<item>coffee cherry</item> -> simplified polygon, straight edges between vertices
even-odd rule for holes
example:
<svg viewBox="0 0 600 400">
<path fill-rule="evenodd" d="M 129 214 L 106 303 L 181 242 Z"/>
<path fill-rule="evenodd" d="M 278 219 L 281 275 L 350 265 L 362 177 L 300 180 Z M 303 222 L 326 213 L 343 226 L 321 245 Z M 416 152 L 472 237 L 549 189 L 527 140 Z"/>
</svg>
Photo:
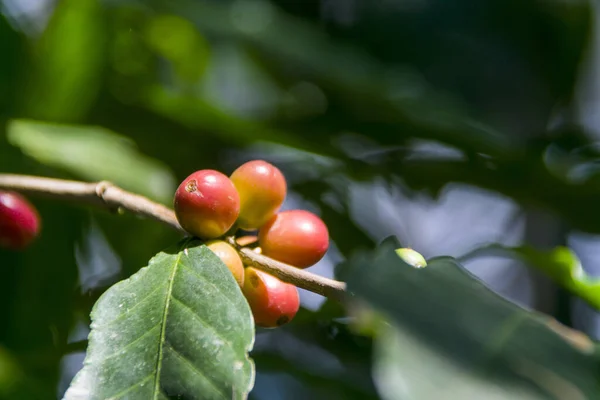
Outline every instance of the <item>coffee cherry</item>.
<svg viewBox="0 0 600 400">
<path fill-rule="evenodd" d="M 259 242 L 263 254 L 276 260 L 301 268 L 305 268 L 315 264 L 325 255 L 329 244 L 329 237 L 327 227 L 321 219 L 312 213 L 304 210 L 289 210 L 278 213 L 259 230 Z"/>
<path fill-rule="evenodd" d="M 424 257 L 419 253 L 409 248 L 400 248 L 395 250 L 398 256 L 406 263 L 416 268 L 422 268 L 428 265 Z"/>
<path fill-rule="evenodd" d="M 230 270 L 240 287 L 243 287 L 244 277 L 244 267 L 240 256 L 234 248 L 226 242 L 217 240 L 206 242 L 206 246 L 218 256 L 221 260 Z"/>
<path fill-rule="evenodd" d="M 237 189 L 240 196 L 240 214 L 237 224 L 243 229 L 250 230 L 259 228 L 267 222 L 280 208 L 286 196 L 287 187 L 285 178 L 278 168 L 265 161 L 259 160 L 253 160 L 242 165 L 233 172 L 231 179 Z"/>
<path fill-rule="evenodd" d="M 265 328 L 275 328 L 290 322 L 296 314 L 299 308 L 299 296 L 297 288 L 293 285 L 284 282 L 271 275 L 251 267 L 246 267 L 245 272 L 244 285 L 242 290 L 249 304 L 253 314 L 256 325 Z"/>
<path fill-rule="evenodd" d="M 21 250 L 28 246 L 39 233 L 40 227 L 40 220 L 38 212 L 32 204 L 24 197 L 18 193 L 12 192 L 0 191 L 0 246 L 10 249 L 17 250 Z"/>
<path fill-rule="evenodd" d="M 220 172 L 213 170 L 200 170 L 187 177 L 180 185 L 175 193 L 174 204 L 175 213 L 180 224 L 190 234 L 206 239 L 213 239 L 223 235 L 233 226 L 239 214 L 239 196 L 235 187 L 229 178 Z"/>
</svg>

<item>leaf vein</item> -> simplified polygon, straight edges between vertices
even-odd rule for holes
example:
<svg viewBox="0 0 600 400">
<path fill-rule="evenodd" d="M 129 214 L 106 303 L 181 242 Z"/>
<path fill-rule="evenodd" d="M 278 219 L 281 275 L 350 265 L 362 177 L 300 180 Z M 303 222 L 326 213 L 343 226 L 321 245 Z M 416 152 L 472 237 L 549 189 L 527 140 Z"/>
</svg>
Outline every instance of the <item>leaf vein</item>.
<svg viewBox="0 0 600 400">
<path fill-rule="evenodd" d="M 203 276 L 197 273 L 194 269 L 190 267 L 186 264 L 185 263 L 181 263 L 182 266 L 186 269 L 193 275 L 194 275 L 206 283 L 215 288 L 218 293 L 230 303 L 233 307 L 233 308 L 238 315 L 239 317 L 243 317 L 240 313 L 238 307 L 240 306 L 234 303 L 233 303 L 229 296 L 226 295 L 219 287 L 215 285 Z"/>
<path fill-rule="evenodd" d="M 149 375 L 145 377 L 141 380 L 137 382 L 125 389 L 119 392 L 113 396 L 106 400 L 117 400 L 119 397 L 124 395 L 137 387 L 142 384 L 153 376 L 153 373 L 150 373 Z"/>
<path fill-rule="evenodd" d="M 163 312 L 163 316 L 161 320 L 161 332 L 159 342 L 158 354 L 156 366 L 156 372 L 153 398 L 156 400 L 160 390 L 160 379 L 163 356 L 163 346 L 165 342 L 166 328 L 166 319 L 167 319 L 171 296 L 174 284 L 174 279 L 181 259 L 182 251 L 180 251 L 175 261 L 172 272 L 169 278 L 167 290 L 167 296 Z"/>
<path fill-rule="evenodd" d="M 115 323 L 123 319 L 133 311 L 133 310 L 146 301 L 157 291 L 165 286 L 165 284 L 161 284 L 149 292 L 149 293 L 130 308 L 124 311 L 116 318 L 104 324 L 99 326 L 95 324 L 94 328 L 99 329 L 104 329 L 111 326 Z"/>
<path fill-rule="evenodd" d="M 194 312 L 194 310 L 182 301 L 177 298 L 178 297 L 173 296 L 172 299 L 177 303 L 181 305 L 187 312 L 191 313 L 193 317 L 197 319 L 199 323 L 210 330 L 213 334 L 213 336 L 219 339 L 225 343 L 233 352 L 235 356 L 236 352 L 231 341 L 223 336 L 214 328 L 207 322 Z"/>
<path fill-rule="evenodd" d="M 160 321 L 137 338 L 131 342 L 127 344 L 118 351 L 114 352 L 107 356 L 101 358 L 104 362 L 105 361 L 116 356 L 125 354 L 127 350 L 131 348 L 134 344 L 138 342 L 143 338 L 160 326 Z"/>
<path fill-rule="evenodd" d="M 225 398 L 227 397 L 227 394 L 219 388 L 215 382 L 211 379 L 210 379 L 201 371 L 187 358 L 176 350 L 170 343 L 166 342 L 167 346 L 171 349 L 172 353 L 193 371 L 198 376 L 208 383 L 213 390 Z"/>
</svg>

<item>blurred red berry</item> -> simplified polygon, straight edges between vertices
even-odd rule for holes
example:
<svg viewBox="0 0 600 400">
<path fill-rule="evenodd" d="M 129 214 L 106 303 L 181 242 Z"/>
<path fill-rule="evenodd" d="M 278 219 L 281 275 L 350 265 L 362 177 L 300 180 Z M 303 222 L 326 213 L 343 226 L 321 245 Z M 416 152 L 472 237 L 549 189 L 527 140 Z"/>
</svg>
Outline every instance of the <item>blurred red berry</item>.
<svg viewBox="0 0 600 400">
<path fill-rule="evenodd" d="M 41 225 L 39 215 L 36 209 L 26 198 L 19 194 L 14 192 L 0 191 L 0 246 L 11 249 L 20 250 L 26 247 L 38 236 Z"/>
</svg>

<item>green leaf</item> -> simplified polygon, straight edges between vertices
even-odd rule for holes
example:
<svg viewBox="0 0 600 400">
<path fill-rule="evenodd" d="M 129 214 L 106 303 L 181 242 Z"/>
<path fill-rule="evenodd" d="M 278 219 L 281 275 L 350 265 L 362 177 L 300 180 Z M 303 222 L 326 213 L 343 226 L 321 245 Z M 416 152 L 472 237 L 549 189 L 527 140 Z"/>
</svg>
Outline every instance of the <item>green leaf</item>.
<svg viewBox="0 0 600 400">
<path fill-rule="evenodd" d="M 91 314 L 92 320 L 88 351 L 83 369 L 79 372 L 65 395 L 65 400 L 86 399 L 163 399 L 172 398 L 199 399 L 245 399 L 254 383 L 254 366 L 248 355 L 253 345 L 254 331 L 252 315 L 238 285 L 225 265 L 205 246 L 188 240 L 176 247 L 160 253 L 151 260 L 148 267 L 142 269 L 130 278 L 113 286 L 98 300 Z"/>
<path fill-rule="evenodd" d="M 416 269 L 404 263 L 394 251 L 400 244 L 388 240 L 372 254 L 356 256 L 350 263 L 349 290 L 387 316 L 392 325 L 380 332 L 376 339 L 374 378 L 381 395 L 387 399 L 426 399 L 433 398 L 458 399 L 597 399 L 600 393 L 600 382 L 597 378 L 600 362 L 596 345 L 584 335 L 564 327 L 554 320 L 537 313 L 528 311 L 498 296 L 465 270 L 453 259 L 446 257 L 429 260 L 428 268 Z"/>
<path fill-rule="evenodd" d="M 68 125 L 45 123 L 27 120 L 13 120 L 8 127 L 8 138 L 9 142 L 40 163 L 62 169 L 87 180 L 108 180 L 128 190 L 145 195 L 166 203 L 171 202 L 176 182 L 173 174 L 168 167 L 159 162 L 140 153 L 130 139 L 100 127 Z"/>
<path fill-rule="evenodd" d="M 144 37 L 150 48 L 158 54 L 171 61 L 176 72 L 183 79 L 185 83 L 194 84 L 203 74 L 207 66 L 210 55 L 210 49 L 207 41 L 196 29 L 192 23 L 183 18 L 171 15 L 157 15 L 156 17 L 149 20 L 146 28 Z"/>
<path fill-rule="evenodd" d="M 11 395 L 15 396 L 16 388 L 21 384 L 24 377 L 21 368 L 10 352 L 0 345 L 0 398 L 7 398 Z"/>
<path fill-rule="evenodd" d="M 556 283 L 583 300 L 596 309 L 600 311 L 600 279 L 589 276 L 583 269 L 580 261 L 574 252 L 568 248 L 563 246 L 559 246 L 549 251 L 538 250 L 530 246 L 506 247 L 497 244 L 493 244 L 478 249 L 462 257 L 462 259 L 468 259 L 480 254 L 490 254 L 506 255 L 521 258 L 526 264 L 539 270 L 548 276 Z"/>
<path fill-rule="evenodd" d="M 106 30 L 105 15 L 99 0 L 63 0 L 58 2 L 47 27 L 33 48 L 32 66 L 25 80 L 22 97 L 24 101 L 25 115 L 47 120 L 74 121 L 81 120 L 92 106 L 101 87 L 103 70 L 106 58 L 105 49 L 108 36 Z"/>
<path fill-rule="evenodd" d="M 528 246 L 509 248 L 527 263 L 545 273 L 557 283 L 572 293 L 576 295 L 593 307 L 600 311 L 600 279 L 594 278 L 586 274 L 581 265 L 580 261 L 573 251 L 566 247 L 560 246 L 550 251 L 540 251 Z"/>
</svg>

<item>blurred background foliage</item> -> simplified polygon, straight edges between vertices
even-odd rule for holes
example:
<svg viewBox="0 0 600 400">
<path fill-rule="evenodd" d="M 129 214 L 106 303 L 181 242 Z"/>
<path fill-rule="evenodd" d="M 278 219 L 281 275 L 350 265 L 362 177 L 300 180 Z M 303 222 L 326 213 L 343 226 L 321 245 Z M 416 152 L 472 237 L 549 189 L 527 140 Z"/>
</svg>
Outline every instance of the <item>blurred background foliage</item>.
<svg viewBox="0 0 600 400">
<path fill-rule="evenodd" d="M 276 163 L 288 178 L 290 192 L 284 208 L 304 207 L 318 213 L 327 221 L 334 243 L 328 257 L 310 270 L 330 277 L 343 270 L 334 266 L 361 249 L 370 249 L 390 234 L 429 257 L 443 255 L 465 258 L 466 267 L 500 294 L 524 307 L 543 311 L 597 339 L 600 335 L 598 313 L 571 292 L 597 299 L 597 284 L 588 280 L 600 273 L 599 145 L 600 127 L 600 42 L 597 4 L 583 0 L 489 0 L 485 1 L 403 0 L 1 0 L 0 25 L 0 171 L 87 180 L 109 180 L 168 205 L 177 182 L 196 169 L 215 168 L 229 173 L 242 162 L 259 156 Z M 81 340 L 86 339 L 90 307 L 106 287 L 138 270 L 155 253 L 177 240 L 177 235 L 149 221 L 34 198 L 43 218 L 43 236 L 24 254 L 0 250 L 0 397 L 46 399 L 61 396 L 83 359 Z M 303 310 L 289 327 L 275 331 L 259 331 L 254 353 L 258 374 L 252 399 L 378 398 L 370 363 L 382 366 L 370 338 L 352 333 L 337 306 L 302 291 Z M 490 245 L 526 250 L 501 258 L 476 249 Z M 573 252 L 556 262 L 555 246 L 568 246 Z M 572 284 L 573 271 L 586 271 L 584 284 Z M 443 322 L 435 312 L 426 318 Z"/>
</svg>

